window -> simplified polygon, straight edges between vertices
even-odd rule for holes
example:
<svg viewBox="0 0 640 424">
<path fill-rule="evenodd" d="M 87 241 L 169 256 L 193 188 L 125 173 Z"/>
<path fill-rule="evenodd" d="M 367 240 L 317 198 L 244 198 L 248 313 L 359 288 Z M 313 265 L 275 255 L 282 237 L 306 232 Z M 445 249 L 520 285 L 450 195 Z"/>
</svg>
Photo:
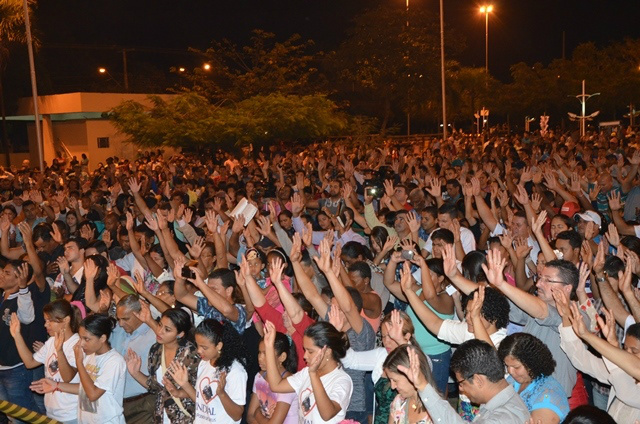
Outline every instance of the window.
<svg viewBox="0 0 640 424">
<path fill-rule="evenodd" d="M 98 136 L 97 141 L 98 148 L 109 148 L 109 137 L 99 137 Z"/>
</svg>

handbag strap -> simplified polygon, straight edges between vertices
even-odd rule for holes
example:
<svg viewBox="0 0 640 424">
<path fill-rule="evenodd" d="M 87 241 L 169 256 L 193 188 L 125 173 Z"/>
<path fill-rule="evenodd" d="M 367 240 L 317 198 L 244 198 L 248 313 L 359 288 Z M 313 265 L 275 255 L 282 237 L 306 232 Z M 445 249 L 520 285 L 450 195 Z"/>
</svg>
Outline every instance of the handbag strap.
<svg viewBox="0 0 640 424">
<path fill-rule="evenodd" d="M 190 418 L 193 416 L 185 409 L 180 399 L 175 397 L 167 390 L 167 391 L 170 395 L 176 404 L 183 413 L 184 414 Z M 163 375 L 166 374 L 167 369 L 166 364 L 164 348 L 164 346 L 162 347 L 161 358 L 161 368 Z"/>
</svg>

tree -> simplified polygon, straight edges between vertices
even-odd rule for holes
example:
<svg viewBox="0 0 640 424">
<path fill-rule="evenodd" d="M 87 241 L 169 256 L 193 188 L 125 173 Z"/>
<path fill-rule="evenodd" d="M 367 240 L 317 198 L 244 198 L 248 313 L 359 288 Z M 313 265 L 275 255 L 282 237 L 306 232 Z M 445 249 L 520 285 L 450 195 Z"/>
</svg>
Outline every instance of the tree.
<svg viewBox="0 0 640 424">
<path fill-rule="evenodd" d="M 178 91 L 194 91 L 214 103 L 229 100 L 237 102 L 258 95 L 266 95 L 273 93 L 303 95 L 316 93 L 322 91 L 322 78 L 318 75 L 315 63 L 323 53 L 308 53 L 314 44 L 310 39 L 304 43 L 299 35 L 294 35 L 283 42 L 277 42 L 274 34 L 260 30 L 254 30 L 250 45 L 240 48 L 229 41 L 213 42 L 211 47 L 204 51 L 191 49 L 195 52 L 201 54 L 210 66 L 209 70 L 198 68 L 183 75 L 187 82 Z"/>
<path fill-rule="evenodd" d="M 117 129 L 121 132 L 128 135 L 131 142 L 144 147 L 170 146 L 175 147 L 208 147 L 218 145 L 238 145 L 252 143 L 264 143 L 276 140 L 291 142 L 308 139 L 315 139 L 337 134 L 346 128 L 347 122 L 346 116 L 338 110 L 337 106 L 323 95 L 308 95 L 302 96 L 273 93 L 266 95 L 257 95 L 239 102 L 227 102 L 222 105 L 212 105 L 207 99 L 196 93 L 184 93 L 165 100 L 158 96 L 150 96 L 151 108 L 134 101 L 126 101 L 109 112 L 110 117 Z"/>
<path fill-rule="evenodd" d="M 380 118 L 382 133 L 386 130 L 395 111 L 414 115 L 427 113 L 434 120 L 438 119 L 440 107 L 440 45 L 439 22 L 436 16 L 417 8 L 410 9 L 408 15 L 404 10 L 396 5 L 384 4 L 357 17 L 349 37 L 330 58 L 329 66 L 338 75 L 338 86 L 355 111 Z M 459 37 L 447 30 L 445 36 L 447 56 L 452 57 L 461 51 L 462 43 Z"/>
<path fill-rule="evenodd" d="M 10 55 L 10 51 L 14 44 L 26 44 L 26 38 L 24 12 L 23 0 L 2 0 L 0 3 L 0 112 L 2 116 L 2 144 L 5 155 L 6 166 L 10 166 L 10 147 L 6 123 L 6 112 L 4 98 L 4 91 L 3 78 Z M 28 6 L 31 10 L 36 4 L 34 0 L 28 0 Z M 35 46 L 39 45 L 37 37 L 33 37 L 33 41 Z M 30 9 L 30 16 L 34 15 Z"/>
</svg>

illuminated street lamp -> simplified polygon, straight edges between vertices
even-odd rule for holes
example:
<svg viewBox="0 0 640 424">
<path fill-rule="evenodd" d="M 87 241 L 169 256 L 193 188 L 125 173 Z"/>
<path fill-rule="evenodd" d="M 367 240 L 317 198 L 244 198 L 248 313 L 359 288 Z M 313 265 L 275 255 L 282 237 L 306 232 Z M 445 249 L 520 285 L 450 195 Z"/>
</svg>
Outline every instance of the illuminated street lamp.
<svg viewBox="0 0 640 424">
<path fill-rule="evenodd" d="M 205 63 L 204 65 L 203 63 L 203 69 L 206 71 L 210 71 L 212 67 L 211 66 L 209 63 Z"/>
<path fill-rule="evenodd" d="M 493 5 L 484 5 L 480 7 L 480 13 L 486 14 L 485 15 L 485 71 L 488 75 L 488 18 L 489 14 L 493 11 Z"/>
<path fill-rule="evenodd" d="M 123 87 L 108 71 L 105 67 L 99 67 L 98 70 L 99 73 L 103 75 L 106 75 L 117 84 L 120 88 L 121 89 L 123 89 Z M 129 90 L 125 89 L 126 92 L 129 92 L 127 91 Z"/>
</svg>

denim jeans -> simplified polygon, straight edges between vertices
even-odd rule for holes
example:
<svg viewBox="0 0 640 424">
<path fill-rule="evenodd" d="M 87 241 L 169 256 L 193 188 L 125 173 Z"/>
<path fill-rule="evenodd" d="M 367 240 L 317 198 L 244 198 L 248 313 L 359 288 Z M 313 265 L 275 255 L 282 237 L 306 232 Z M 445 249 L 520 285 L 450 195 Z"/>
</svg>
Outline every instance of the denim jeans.
<svg viewBox="0 0 640 424">
<path fill-rule="evenodd" d="M 35 392 L 31 392 L 35 403 L 37 408 L 35 411 L 40 413 L 46 415 L 46 411 L 44 401 L 44 395 L 39 394 Z M 40 366 L 31 370 L 32 374 L 32 381 L 36 381 L 45 378 L 44 366 Z"/>
<path fill-rule="evenodd" d="M 361 424 L 368 424 L 368 417 L 370 413 L 367 411 L 348 411 L 346 414 L 345 419 L 349 420 L 350 419 L 355 421 Z"/>
<path fill-rule="evenodd" d="M 33 395 L 29 387 L 33 380 L 32 371 L 25 369 L 24 364 L 12 369 L 0 371 L 0 400 L 6 400 L 10 402 L 24 407 L 33 411 L 37 411 L 38 409 L 34 401 Z M 8 422 L 7 417 L 3 415 L 0 418 L 0 423 L 4 423 Z M 13 422 L 19 423 L 21 421 L 13 420 Z"/>
<path fill-rule="evenodd" d="M 435 355 L 428 355 L 432 363 L 432 375 L 438 391 L 444 396 L 447 390 L 447 384 L 450 372 L 449 365 L 450 367 L 451 354 L 452 356 L 451 348 L 445 352 L 441 354 Z"/>
</svg>

